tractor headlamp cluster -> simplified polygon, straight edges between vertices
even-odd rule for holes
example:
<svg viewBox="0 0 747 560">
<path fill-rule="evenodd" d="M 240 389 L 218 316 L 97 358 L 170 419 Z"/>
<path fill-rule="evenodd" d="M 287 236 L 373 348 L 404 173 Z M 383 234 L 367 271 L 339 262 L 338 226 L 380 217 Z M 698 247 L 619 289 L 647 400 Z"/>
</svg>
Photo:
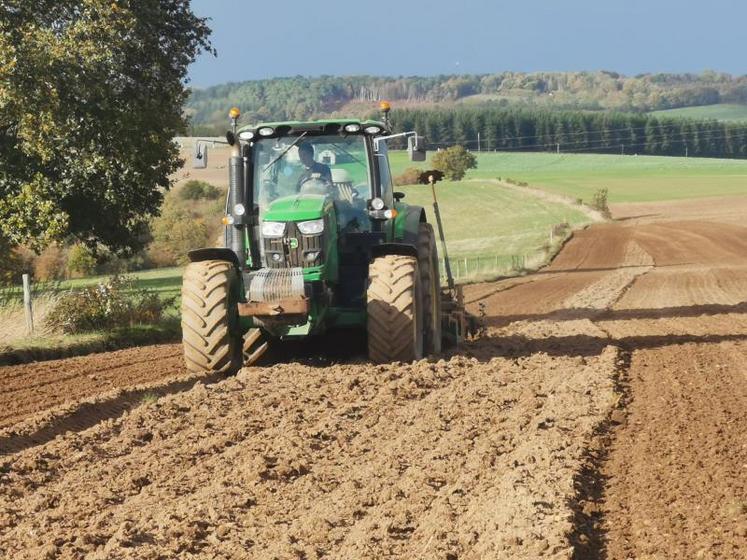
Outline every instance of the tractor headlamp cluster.
<svg viewBox="0 0 747 560">
<path fill-rule="evenodd" d="M 245 130 L 238 133 L 238 135 L 239 139 L 247 141 L 251 140 L 254 138 L 255 134 L 254 132 L 249 130 Z"/>
<path fill-rule="evenodd" d="M 270 127 L 262 127 L 257 130 L 259 135 L 264 137 L 268 137 L 273 135 L 275 131 L 274 128 Z"/>
<path fill-rule="evenodd" d="M 361 125 L 356 123 L 352 123 L 344 126 L 344 131 L 350 133 L 355 133 L 360 132 L 361 128 Z"/>
<path fill-rule="evenodd" d="M 393 208 L 387 208 L 383 199 L 377 197 L 370 200 L 369 203 L 369 211 L 368 213 L 371 219 L 376 220 L 387 220 L 395 218 L 398 214 L 397 210 Z"/>
<path fill-rule="evenodd" d="M 378 134 L 382 132 L 382 128 L 376 125 L 372 125 L 365 128 L 364 127 L 364 131 L 366 134 L 373 135 Z"/>
<path fill-rule="evenodd" d="M 263 221 L 261 228 L 261 233 L 263 237 L 271 238 L 280 237 L 284 235 L 286 227 L 286 222 Z"/>
<path fill-rule="evenodd" d="M 324 221 L 321 217 L 320 219 L 318 219 L 300 222 L 296 224 L 300 232 L 305 235 L 316 235 L 321 234 L 324 230 Z"/>
</svg>

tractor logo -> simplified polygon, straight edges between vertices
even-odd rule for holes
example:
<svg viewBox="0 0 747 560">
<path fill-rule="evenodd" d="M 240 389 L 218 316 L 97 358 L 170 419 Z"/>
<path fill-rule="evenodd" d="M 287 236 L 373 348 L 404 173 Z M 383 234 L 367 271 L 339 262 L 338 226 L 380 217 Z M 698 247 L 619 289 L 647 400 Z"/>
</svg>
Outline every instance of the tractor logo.
<svg viewBox="0 0 747 560">
<path fill-rule="evenodd" d="M 298 239 L 294 237 L 293 238 L 289 238 L 285 241 L 289 247 L 289 248 L 294 250 L 298 248 L 299 244 Z"/>
</svg>

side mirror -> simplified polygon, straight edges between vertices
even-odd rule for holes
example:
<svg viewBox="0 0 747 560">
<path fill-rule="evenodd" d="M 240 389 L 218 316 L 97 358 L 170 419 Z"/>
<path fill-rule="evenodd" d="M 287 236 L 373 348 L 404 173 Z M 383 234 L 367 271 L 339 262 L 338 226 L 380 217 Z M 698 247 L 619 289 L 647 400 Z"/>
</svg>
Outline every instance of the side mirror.
<svg viewBox="0 0 747 560">
<path fill-rule="evenodd" d="M 425 142 L 422 136 L 415 135 L 415 136 L 408 136 L 408 145 L 407 150 L 410 161 L 417 162 L 421 162 L 426 160 L 426 155 Z"/>
<path fill-rule="evenodd" d="M 395 191 L 394 193 L 393 191 L 393 197 L 396 201 L 400 201 L 401 199 L 405 198 L 405 193 L 399 191 Z"/>
<path fill-rule="evenodd" d="M 203 169 L 207 168 L 208 154 L 208 148 L 206 144 L 200 141 L 196 141 L 194 146 L 192 167 L 195 169 Z"/>
</svg>

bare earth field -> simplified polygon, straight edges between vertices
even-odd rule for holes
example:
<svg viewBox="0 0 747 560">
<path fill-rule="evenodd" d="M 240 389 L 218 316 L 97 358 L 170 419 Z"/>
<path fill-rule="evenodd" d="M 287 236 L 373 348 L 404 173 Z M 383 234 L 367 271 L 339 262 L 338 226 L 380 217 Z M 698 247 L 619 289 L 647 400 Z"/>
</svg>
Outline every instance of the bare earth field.
<svg viewBox="0 0 747 560">
<path fill-rule="evenodd" d="M 471 311 L 483 316 L 484 331 L 456 352 L 414 364 L 370 365 L 357 355 L 335 364 L 305 359 L 271 367 L 245 369 L 235 379 L 193 379 L 180 368 L 178 346 L 162 346 L 0 369 L 0 558 L 436 558 L 440 559 L 525 558 L 590 559 L 744 558 L 747 547 L 747 229 L 737 213 L 744 198 L 701 201 L 700 213 L 687 202 L 615 206 L 616 221 L 579 231 L 548 268 L 527 277 L 468 287 L 466 295 Z"/>
</svg>

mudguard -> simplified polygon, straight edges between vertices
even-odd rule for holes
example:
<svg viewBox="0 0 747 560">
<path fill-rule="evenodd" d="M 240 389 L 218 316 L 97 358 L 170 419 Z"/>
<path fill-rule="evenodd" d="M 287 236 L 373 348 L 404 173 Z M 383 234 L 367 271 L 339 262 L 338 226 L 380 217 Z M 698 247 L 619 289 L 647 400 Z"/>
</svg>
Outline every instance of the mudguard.
<svg viewBox="0 0 747 560">
<path fill-rule="evenodd" d="M 239 268 L 240 264 L 237 255 L 231 249 L 225 248 L 200 248 L 202 249 L 193 250 L 188 252 L 188 257 L 191 262 L 200 262 L 210 260 L 221 260 L 230 262 Z"/>
<path fill-rule="evenodd" d="M 385 255 L 397 255 L 417 257 L 417 244 L 397 243 L 384 243 L 382 244 L 371 246 L 371 258 L 373 259 Z"/>
<path fill-rule="evenodd" d="M 395 229 L 395 235 L 396 241 L 409 245 L 411 244 L 416 247 L 418 240 L 419 224 L 426 221 L 425 211 L 422 207 L 406 205 L 403 214 L 397 217 L 397 225 Z"/>
</svg>

